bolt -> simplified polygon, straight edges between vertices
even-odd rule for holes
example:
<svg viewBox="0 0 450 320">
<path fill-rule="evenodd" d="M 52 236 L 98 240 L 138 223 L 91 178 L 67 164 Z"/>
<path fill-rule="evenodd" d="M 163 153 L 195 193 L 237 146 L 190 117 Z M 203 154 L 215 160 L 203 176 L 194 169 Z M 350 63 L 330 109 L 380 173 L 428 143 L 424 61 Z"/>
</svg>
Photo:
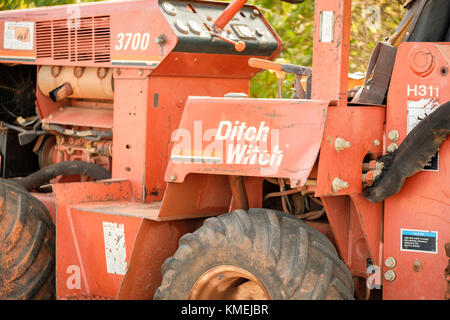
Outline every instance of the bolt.
<svg viewBox="0 0 450 320">
<path fill-rule="evenodd" d="M 176 181 L 177 180 L 177 176 L 175 175 L 171 175 L 173 176 L 170 176 L 169 180 L 170 178 L 170 181 Z"/>
<path fill-rule="evenodd" d="M 377 139 L 375 139 L 373 143 L 374 143 L 375 146 L 379 146 L 380 145 L 380 141 Z"/>
<path fill-rule="evenodd" d="M 388 146 L 387 151 L 390 152 L 394 152 L 398 147 L 398 145 L 394 143 L 392 143 Z"/>
<path fill-rule="evenodd" d="M 333 192 L 338 192 L 339 190 L 348 188 L 349 186 L 348 182 L 344 181 L 337 177 L 333 180 L 332 184 L 332 188 Z"/>
<path fill-rule="evenodd" d="M 396 130 L 391 130 L 388 134 L 388 138 L 392 141 L 396 141 L 399 139 L 399 135 L 400 136 L 398 131 Z"/>
<path fill-rule="evenodd" d="M 105 78 L 107 73 L 108 73 L 108 70 L 106 69 L 107 68 L 101 67 L 97 69 L 97 76 L 99 79 L 103 79 Z"/>
<path fill-rule="evenodd" d="M 138 70 L 138 75 L 141 76 L 142 76 L 143 72 L 143 70 L 141 69 Z"/>
<path fill-rule="evenodd" d="M 384 277 L 386 280 L 391 282 L 395 280 L 396 279 L 396 275 L 394 271 L 392 270 L 387 270 L 384 275 Z"/>
<path fill-rule="evenodd" d="M 254 9 L 251 14 L 251 17 L 254 19 L 259 16 L 259 11 L 255 9 Z"/>
<path fill-rule="evenodd" d="M 396 259 L 393 257 L 389 257 L 387 258 L 386 258 L 385 262 L 385 266 L 388 268 L 394 268 L 396 265 Z"/>
<path fill-rule="evenodd" d="M 419 272 L 422 271 L 423 267 L 423 263 L 421 261 L 417 260 L 416 259 L 413 263 L 413 269 L 415 272 Z"/>
<path fill-rule="evenodd" d="M 340 151 L 351 147 L 351 143 L 350 142 L 343 139 L 344 138 L 337 137 L 339 138 L 336 138 L 334 146 L 335 146 L 336 151 Z"/>
<path fill-rule="evenodd" d="M 156 38 L 154 39 L 154 43 L 160 45 L 160 46 L 164 46 L 167 43 L 168 39 L 167 35 L 163 34 L 160 35 Z"/>
</svg>

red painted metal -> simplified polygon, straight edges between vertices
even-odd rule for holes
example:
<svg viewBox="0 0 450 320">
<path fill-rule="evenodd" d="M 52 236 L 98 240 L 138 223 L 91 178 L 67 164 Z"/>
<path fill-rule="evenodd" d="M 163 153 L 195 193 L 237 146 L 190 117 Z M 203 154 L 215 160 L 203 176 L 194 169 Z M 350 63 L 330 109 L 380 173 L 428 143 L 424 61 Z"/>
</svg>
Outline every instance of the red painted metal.
<svg viewBox="0 0 450 320">
<path fill-rule="evenodd" d="M 287 178 L 292 188 L 306 186 L 307 179 L 315 183 L 302 191 L 311 191 L 322 200 L 329 223 L 307 222 L 331 239 L 354 277 L 368 278 L 367 267 L 373 264 L 383 272 L 394 271 L 396 279 L 383 280 L 383 297 L 387 299 L 439 299 L 444 297 L 444 271 L 448 261 L 444 248 L 450 233 L 448 191 L 441 186 L 448 185 L 449 142 L 445 141 L 440 147 L 438 172 L 423 171 L 408 179 L 400 192 L 381 203 L 371 203 L 363 197 L 363 159 L 376 159 L 403 141 L 411 127 L 411 104 L 436 107 L 449 100 L 448 77 L 450 46 L 446 43 L 407 43 L 400 45 L 391 81 L 387 106 L 350 106 L 347 102 L 351 0 L 316 0 L 312 90 L 312 100 L 286 99 L 257 99 L 223 97 L 228 93 L 249 93 L 249 81 L 255 74 L 245 54 L 198 53 L 174 51 L 179 40 L 155 0 L 80 4 L 83 28 L 97 24 L 110 29 L 110 56 L 106 60 L 78 59 L 79 52 L 57 60 L 40 46 L 28 51 L 7 50 L 0 46 L 0 63 L 9 63 L 18 57 L 23 64 L 108 68 L 113 72 L 114 100 L 69 99 L 55 103 L 37 88 L 37 111 L 44 123 L 89 130 L 114 130 L 113 140 L 101 141 L 102 145 L 112 144 L 112 156 L 90 158 L 87 153 L 94 145 L 82 137 L 65 140 L 54 149 L 59 152 L 51 160 L 75 159 L 78 155 L 67 156 L 77 144 L 83 161 L 95 161 L 112 169 L 112 180 L 98 182 L 54 183 L 52 195 L 35 194 L 48 208 L 57 226 L 57 298 L 97 297 L 127 299 L 150 299 L 161 282 L 160 268 L 164 260 L 175 252 L 180 236 L 196 229 L 206 217 L 227 213 L 236 208 L 257 208 L 262 206 L 263 178 Z M 61 6 L 2 13 L 2 18 L 35 22 L 38 28 L 66 25 L 69 6 Z M 438 233 L 437 253 L 404 251 L 400 249 L 400 229 L 433 231 Z M 108 269 L 108 248 L 105 224 L 123 231 L 124 267 L 118 273 Z M 121 34 L 149 32 L 151 39 L 148 50 L 122 49 Z M 214 21 L 217 28 L 224 28 L 246 1 L 236 0 Z M 237 162 L 235 146 L 248 148 L 241 155 L 249 161 Z M 267 58 L 274 59 L 281 49 L 281 39 L 273 32 L 279 47 Z M 397 262 L 395 267 L 382 266 L 387 257 L 393 257 Z M 152 40 L 163 35 L 167 38 L 162 46 Z M 3 23 L 0 23 L 0 45 L 4 39 Z"/>
<path fill-rule="evenodd" d="M 58 298 L 65 299 L 70 299 L 76 295 L 99 296 L 112 299 L 116 298 L 123 281 L 125 272 L 121 273 L 113 273 L 107 269 L 108 262 L 106 256 L 107 244 L 104 223 L 112 224 L 123 228 L 124 246 L 126 268 L 130 269 L 130 259 L 135 245 L 139 247 L 138 251 L 139 263 L 144 263 L 146 278 L 141 277 L 139 281 L 148 281 L 151 285 L 141 286 L 135 296 L 135 287 L 129 295 L 134 298 L 152 297 L 154 291 L 161 280 L 159 269 L 164 260 L 174 252 L 177 246 L 178 240 L 183 234 L 198 227 L 198 222 L 193 221 L 165 222 L 155 222 L 150 221 L 152 210 L 158 210 L 158 206 L 131 202 L 131 185 L 129 181 L 112 180 L 99 182 L 59 184 L 53 185 L 55 197 L 58 204 L 57 219 L 57 243 L 64 243 L 64 246 L 57 246 L 57 286 Z M 145 241 L 141 244 L 135 244 L 135 239 L 140 229 L 145 228 L 144 237 Z M 145 251 L 141 251 L 140 246 L 145 246 Z M 141 276 L 143 271 L 137 267 Z M 162 241 L 165 245 L 161 246 Z"/>
<path fill-rule="evenodd" d="M 351 0 L 322 0 L 315 2 L 315 16 L 314 23 L 315 27 L 314 36 L 314 44 L 312 72 L 312 99 L 318 99 L 336 101 L 339 106 L 347 106 L 347 100 L 348 73 L 349 59 L 349 51 L 351 12 Z M 326 33 L 326 31 L 331 34 L 331 37 L 322 39 L 321 32 Z M 333 15 L 330 22 L 324 17 Z"/>
<path fill-rule="evenodd" d="M 56 224 L 56 203 L 55 198 L 53 193 L 42 193 L 32 192 L 31 194 L 43 203 L 47 208 L 54 224 Z"/>
<path fill-rule="evenodd" d="M 390 197 L 385 200 L 384 227 L 384 258 L 393 257 L 396 261 L 396 266 L 390 269 L 395 272 L 396 277 L 394 281 L 383 280 L 383 298 L 388 299 L 444 299 L 446 284 L 444 276 L 447 260 L 444 245 L 450 241 L 450 222 L 449 218 L 450 208 L 450 194 L 448 188 L 450 166 L 450 144 L 448 139 L 441 144 L 438 153 L 438 171 L 422 171 L 407 179 L 400 192 Z M 424 113 L 429 113 L 441 104 L 450 100 L 450 94 L 448 88 L 449 82 L 448 77 L 440 71 L 450 67 L 450 45 L 446 43 L 404 43 L 399 46 L 388 98 L 388 105 L 386 115 L 386 135 L 393 130 L 399 131 L 399 140 L 391 141 L 388 136 L 386 145 L 393 143 L 400 144 L 404 139 L 408 131 L 408 122 L 413 124 L 417 122 L 414 118 L 422 115 L 410 107 L 415 104 L 424 109 Z M 401 229 L 432 231 L 437 232 L 437 253 L 410 251 L 401 250 Z M 430 57 L 430 65 L 425 72 L 416 66 L 411 56 L 419 58 L 425 53 Z M 422 269 L 414 268 L 414 262 L 424 265 Z M 390 268 L 384 267 L 384 273 Z"/>
<path fill-rule="evenodd" d="M 0 49 L 0 62 L 9 63 L 18 57 L 29 59 L 20 62 L 26 64 L 72 66 L 79 66 L 112 67 L 121 64 L 124 60 L 144 63 L 140 65 L 132 66 L 129 68 L 154 69 L 176 45 L 177 38 L 169 24 L 164 18 L 157 1 L 135 0 L 135 1 L 100 3 L 77 4 L 78 11 L 72 9 L 76 7 L 66 5 L 6 12 L 1 15 L 10 21 L 22 21 L 35 22 L 40 21 L 40 28 L 47 28 L 53 24 L 55 28 L 59 27 L 62 33 L 69 29 L 74 33 L 85 28 L 110 28 L 110 35 L 106 40 L 112 39 L 111 44 L 107 40 L 105 46 L 110 46 L 111 50 L 110 58 L 95 61 L 94 59 L 62 57 L 56 61 L 44 53 L 39 54 L 36 45 L 31 51 L 21 51 Z M 148 45 L 148 50 L 133 50 L 133 46 L 120 46 L 120 33 L 139 33 L 143 34 L 148 32 L 152 36 L 149 40 L 152 45 Z M 168 39 L 162 53 L 159 46 L 153 43 L 153 38 L 164 33 Z M 74 52 L 74 57 L 83 52 L 92 52 L 100 48 L 79 46 L 81 52 Z M 4 42 L 3 23 L 0 27 L 0 43 Z M 49 40 L 51 31 L 47 31 L 47 38 L 42 38 L 43 47 Z M 60 42 L 61 51 L 64 52 L 65 39 L 62 35 Z M 40 52 L 49 50 L 48 46 Z M 120 23 L 127 20 L 126 24 Z M 79 17 L 75 13 L 79 11 Z M 98 36 L 101 37 L 100 30 Z M 109 36 L 103 33 L 105 37 Z"/>
<path fill-rule="evenodd" d="M 245 98 L 212 98 L 190 97 L 187 103 L 177 132 L 173 135 L 171 157 L 165 176 L 167 181 L 182 182 L 188 173 L 228 174 L 261 177 L 280 177 L 289 178 L 296 187 L 304 185 L 314 165 L 318 153 L 326 119 L 327 101 L 251 99 Z M 215 111 L 214 117 L 205 116 L 212 107 Z"/>
<path fill-rule="evenodd" d="M 161 275 L 160 268 L 164 261 L 175 252 L 178 246 L 178 239 L 186 233 L 194 231 L 201 226 L 203 220 L 193 219 L 181 221 L 156 222 L 144 219 L 141 224 L 133 248 L 128 266 L 128 271 L 124 277 L 119 291 L 117 297 L 119 299 L 152 299 L 155 291 L 161 283 Z"/>
<path fill-rule="evenodd" d="M 363 160 L 366 155 L 370 154 L 375 158 L 382 154 L 383 129 L 385 108 L 364 106 L 365 107 L 347 107 L 345 108 L 333 107 L 328 108 L 327 121 L 320 151 L 316 196 L 328 196 L 354 193 L 359 195 L 362 191 L 362 166 Z M 349 148 L 340 151 L 335 149 L 335 143 L 337 138 L 341 138 L 351 143 Z M 348 183 L 348 188 L 343 188 L 337 191 L 333 191 L 333 182 L 336 177 Z"/>
<path fill-rule="evenodd" d="M 88 295 L 96 295 L 108 297 L 114 297 L 118 290 L 122 279 L 121 275 L 106 274 L 106 263 L 99 264 L 98 257 L 105 257 L 102 223 L 103 215 L 99 214 L 91 215 L 84 211 L 80 211 L 71 206 L 83 201 L 114 200 L 123 200 L 131 198 L 131 184 L 126 181 L 111 181 L 109 182 L 94 182 L 59 184 L 52 185 L 57 205 L 57 217 L 56 232 L 57 243 L 63 244 L 56 247 L 56 284 L 58 297 L 66 297 L 84 293 Z M 138 230 L 140 223 L 139 219 L 134 219 L 118 216 L 107 216 L 108 222 L 127 224 L 127 233 L 132 233 L 126 240 L 126 251 L 131 252 L 133 236 Z M 91 272 L 90 268 L 94 268 L 95 272 Z"/>
</svg>

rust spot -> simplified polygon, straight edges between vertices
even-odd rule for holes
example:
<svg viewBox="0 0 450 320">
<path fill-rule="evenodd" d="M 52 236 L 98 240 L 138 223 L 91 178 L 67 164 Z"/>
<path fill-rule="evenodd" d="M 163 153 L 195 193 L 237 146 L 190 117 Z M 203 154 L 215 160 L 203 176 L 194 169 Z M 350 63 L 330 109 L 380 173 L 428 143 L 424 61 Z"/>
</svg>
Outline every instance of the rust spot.
<svg viewBox="0 0 450 320">
<path fill-rule="evenodd" d="M 276 118 L 278 115 L 275 111 L 271 113 L 264 113 L 263 115 L 267 117 Z"/>
</svg>

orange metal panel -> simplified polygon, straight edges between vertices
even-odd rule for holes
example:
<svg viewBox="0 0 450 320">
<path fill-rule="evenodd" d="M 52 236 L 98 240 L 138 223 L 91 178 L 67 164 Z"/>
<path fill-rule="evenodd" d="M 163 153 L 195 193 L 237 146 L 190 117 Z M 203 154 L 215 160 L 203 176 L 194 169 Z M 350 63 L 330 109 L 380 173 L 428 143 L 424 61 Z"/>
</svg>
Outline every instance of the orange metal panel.
<svg viewBox="0 0 450 320">
<path fill-rule="evenodd" d="M 106 128 L 111 129 L 113 122 L 113 113 L 111 109 L 98 109 L 90 108 L 74 107 L 68 106 L 70 107 L 63 107 L 51 113 L 51 118 L 47 118 L 43 119 L 43 123 L 57 124 L 79 126 L 87 127 Z"/>
<path fill-rule="evenodd" d="M 356 216 L 357 216 L 368 253 L 371 259 L 372 264 L 377 265 L 381 265 L 381 254 L 380 247 L 382 240 L 383 212 L 383 203 L 372 203 L 358 194 L 359 195 L 350 195 L 351 200 L 355 211 Z"/>
<path fill-rule="evenodd" d="M 320 150 L 316 196 L 327 196 L 347 194 L 362 194 L 362 165 L 364 157 L 368 154 L 372 154 L 374 158 L 380 156 L 382 152 L 383 132 L 385 113 L 385 107 L 374 107 L 365 106 L 361 107 L 348 107 L 344 108 L 334 107 L 329 107 L 327 117 L 326 126 Z M 337 150 L 335 146 L 337 137 L 349 142 L 351 147 L 341 150 Z M 336 191 L 333 190 L 333 181 L 337 178 L 348 183 L 348 188 L 343 188 Z"/>
<path fill-rule="evenodd" d="M 393 282 L 383 279 L 383 298 L 388 299 L 444 299 L 445 289 L 447 285 L 444 272 L 448 262 L 444 247 L 445 243 L 450 242 L 450 194 L 448 186 L 450 179 L 450 143 L 447 139 L 441 146 L 439 152 L 439 172 L 433 172 L 423 171 L 407 179 L 399 193 L 385 200 L 384 235 L 384 258 L 393 257 L 397 260 L 397 266 L 392 269 L 396 274 L 396 278 Z M 430 252 L 408 251 L 401 250 L 401 229 L 428 231 L 437 232 L 436 253 Z M 415 261 L 423 265 L 422 269 L 415 271 L 414 265 Z M 385 266 L 384 272 L 388 271 Z"/>
<path fill-rule="evenodd" d="M 321 99 L 337 101 L 339 106 L 347 106 L 347 100 L 348 73 L 349 59 L 349 52 L 351 4 L 351 0 L 322 0 L 315 2 L 315 18 L 314 23 L 315 27 L 314 40 L 312 84 L 312 99 Z"/>
<path fill-rule="evenodd" d="M 56 205 L 55 198 L 53 193 L 45 193 L 31 192 L 31 194 L 42 202 L 47 208 L 54 224 L 56 224 Z"/>
<path fill-rule="evenodd" d="M 187 97 L 191 94 L 221 96 L 230 92 L 248 92 L 249 86 L 248 79 L 211 78 L 195 77 L 176 77 L 154 76 L 147 78 L 148 74 L 144 72 L 140 76 L 138 70 L 120 69 L 120 74 L 115 71 L 114 127 L 113 150 L 114 157 L 112 173 L 114 177 L 126 178 L 132 182 L 134 195 L 144 201 L 161 201 L 166 185 L 164 174 L 169 158 L 170 146 L 168 146 L 171 135 L 177 127 L 180 120 Z"/>
<path fill-rule="evenodd" d="M 393 130 L 399 131 L 399 139 L 394 141 L 387 140 L 386 147 L 392 142 L 398 145 L 404 140 L 407 134 L 408 120 L 408 105 L 417 103 L 424 108 L 424 113 L 416 115 L 423 117 L 437 106 L 450 100 L 449 80 L 448 71 L 446 76 L 441 74 L 441 68 L 450 68 L 450 43 L 444 43 L 439 44 L 429 43 L 421 43 L 407 42 L 400 45 L 398 49 L 389 91 L 387 103 L 386 118 L 386 135 Z M 415 61 L 410 56 L 420 56 L 415 59 L 424 56 L 431 59 L 422 63 L 428 64 L 428 69 L 425 74 L 420 73 Z M 412 113 L 411 118 L 410 121 L 415 119 Z"/>
<path fill-rule="evenodd" d="M 181 236 L 188 232 L 192 232 L 201 226 L 202 220 L 173 221 L 169 222 L 156 222 L 144 219 L 141 224 L 136 238 L 128 265 L 128 270 L 124 277 L 119 291 L 117 295 L 118 299 L 152 299 L 155 291 L 162 282 L 161 267 L 164 261 L 169 257 L 173 255 L 178 247 L 178 241 Z"/>
<path fill-rule="evenodd" d="M 187 103 L 178 129 L 172 136 L 171 147 L 172 145 L 171 158 L 165 174 L 166 181 L 182 182 L 188 173 L 200 173 L 265 177 L 289 177 L 295 186 L 304 185 L 317 157 L 324 128 L 328 101 L 255 99 L 243 98 L 214 98 L 190 97 Z M 214 115 L 210 116 L 210 110 L 214 110 Z"/>
<path fill-rule="evenodd" d="M 0 13 L 3 21 L 18 21 L 33 22 L 36 36 L 36 28 L 41 28 L 51 27 L 38 39 L 45 45 L 50 39 L 53 25 L 53 32 L 58 32 L 58 58 L 54 59 L 47 55 L 39 55 L 37 48 L 33 45 L 33 50 L 6 50 L 0 44 L 0 61 L 5 62 L 13 62 L 20 58 L 21 63 L 44 65 L 70 65 L 107 67 L 115 65 L 127 65 L 132 68 L 142 68 L 153 69 L 176 46 L 177 38 L 160 9 L 157 1 L 136 0 L 130 1 L 80 4 L 28 9 L 17 11 L 7 11 Z M 167 40 L 163 50 L 152 40 L 162 34 L 166 34 Z M 69 46 L 69 32 L 73 42 L 76 37 L 85 38 L 77 46 L 80 50 L 72 51 L 76 46 Z M 100 59 L 93 57 L 100 52 L 110 53 L 109 57 Z M 94 30 L 96 36 L 95 41 L 90 41 L 89 34 L 86 30 Z M 3 23 L 0 23 L 0 43 L 3 44 Z M 133 38 L 135 34 L 139 34 L 140 42 L 138 46 Z M 51 46 L 47 46 L 46 50 L 52 51 Z M 43 22 L 39 27 L 36 22 Z M 92 43 L 98 44 L 91 47 Z M 97 43 L 99 38 L 103 39 Z M 126 57 L 125 61 L 122 57 Z"/>
<path fill-rule="evenodd" d="M 191 174 L 186 177 L 183 183 L 168 183 L 159 214 L 159 219 L 166 219 L 171 216 L 173 220 L 175 217 L 189 218 L 212 216 L 229 212 L 231 201 L 231 193 L 228 180 L 228 176 L 220 175 Z"/>
<path fill-rule="evenodd" d="M 355 204 L 354 200 L 348 196 L 336 196 L 332 197 L 325 197 L 321 198 L 323 202 L 337 248 L 341 258 L 346 264 L 354 276 L 365 277 L 367 276 L 368 259 L 370 258 L 373 264 L 378 261 L 378 257 L 379 241 L 381 223 L 380 219 L 372 218 L 372 220 L 376 220 L 372 226 L 367 225 L 364 218 L 375 213 L 379 218 L 382 211 L 375 212 L 368 210 L 361 210 L 361 203 Z M 355 198 L 358 202 L 363 199 Z"/>
<path fill-rule="evenodd" d="M 248 93 L 249 87 L 249 80 L 245 78 L 226 78 L 220 77 L 208 78 L 204 77 L 156 76 L 152 75 L 149 80 L 149 90 L 147 107 L 147 128 L 145 132 L 149 137 L 146 141 L 146 152 L 145 201 L 158 201 L 162 199 L 167 184 L 164 180 L 164 176 L 170 156 L 171 147 L 169 143 L 172 135 L 178 127 L 188 97 L 193 95 L 212 96 L 220 97 L 230 92 L 237 92 Z M 130 144 L 130 138 L 138 134 L 135 126 L 131 126 L 129 133 L 122 133 L 123 140 L 127 140 Z M 247 61 L 236 60 L 236 63 L 245 63 Z M 191 69 L 185 69 L 190 72 L 194 72 L 195 68 Z M 116 154 L 115 161 L 121 161 Z M 121 134 L 115 129 L 116 136 Z M 211 113 L 211 108 L 206 112 Z"/>
<path fill-rule="evenodd" d="M 148 127 L 147 117 L 148 111 L 147 105 L 148 95 L 148 70 L 139 75 L 136 70 L 128 69 L 120 69 L 115 72 L 114 106 L 113 125 L 114 130 L 113 137 L 113 150 L 114 160 L 112 164 L 112 178 L 124 178 L 131 182 L 133 186 L 133 193 L 136 199 L 145 199 L 145 185 L 146 165 L 148 161 L 146 157 L 146 150 Z"/>
<path fill-rule="evenodd" d="M 394 281 L 383 280 L 383 298 L 388 299 L 444 299 L 447 286 L 445 271 L 448 261 L 444 247 L 445 243 L 450 242 L 450 195 L 448 186 L 450 179 L 450 142 L 447 138 L 439 147 L 436 171 L 422 171 L 411 177 L 407 178 L 400 192 L 385 200 L 384 231 L 384 259 L 391 257 L 396 260 L 396 266 L 390 269 L 385 266 L 383 272 L 395 273 Z M 448 69 L 450 65 L 450 45 L 446 43 L 404 43 L 399 46 L 388 98 L 386 126 L 387 146 L 393 143 L 400 144 L 414 125 L 428 114 L 450 99 Z M 411 248 L 402 247 L 402 229 L 406 232 L 410 230 L 414 231 L 420 236 L 408 239 Z M 428 238 L 429 245 L 436 244 L 436 252 L 419 244 L 428 242 L 426 238 L 420 237 L 421 232 L 436 236 Z M 389 133 L 395 129 L 399 134 L 397 139 L 390 140 Z"/>
<path fill-rule="evenodd" d="M 106 181 L 75 183 L 61 183 L 53 185 L 53 189 L 57 205 L 56 244 L 56 277 L 57 297 L 71 296 L 83 293 L 90 295 L 94 294 L 91 288 L 97 288 L 98 284 L 89 281 L 100 281 L 95 278 L 95 273 L 86 267 L 84 259 L 91 259 L 98 258 L 89 251 L 90 237 L 98 237 L 93 244 L 100 250 L 98 246 L 105 242 L 100 239 L 103 234 L 101 226 L 91 226 L 89 222 L 82 222 L 78 223 L 78 219 L 82 214 L 75 209 L 71 209 L 71 205 L 85 201 L 100 201 L 123 200 L 131 198 L 131 185 L 128 181 L 111 180 Z M 105 286 L 100 296 L 114 296 L 120 284 L 121 276 L 111 274 L 105 282 Z M 111 216 L 111 222 L 125 224 L 126 218 L 118 216 Z M 132 228 L 136 233 L 139 222 L 132 222 Z M 82 213 L 85 217 L 90 218 L 88 214 Z M 128 252 L 132 251 L 130 246 Z"/>
<path fill-rule="evenodd" d="M 143 218 L 114 215 L 79 210 L 72 207 L 67 212 L 66 220 L 69 228 L 64 230 L 58 227 L 58 231 L 66 233 L 70 237 L 75 250 L 70 252 L 63 248 L 64 252 L 57 261 L 58 275 L 58 297 L 64 297 L 73 295 L 84 294 L 113 298 L 117 296 L 122 280 L 129 262 L 135 237 Z M 111 240 L 124 245 L 121 249 L 112 245 L 108 246 L 105 239 L 108 231 L 105 227 L 105 223 L 112 226 L 113 230 L 118 228 L 123 231 L 110 236 Z M 117 259 L 116 264 L 108 270 L 108 263 L 107 254 L 111 254 L 112 259 Z M 80 283 L 79 290 L 76 285 L 77 267 L 79 267 Z M 115 248 L 120 252 L 113 252 Z M 67 242 L 63 246 L 69 246 Z M 112 252 L 105 252 L 111 250 Z"/>
</svg>

